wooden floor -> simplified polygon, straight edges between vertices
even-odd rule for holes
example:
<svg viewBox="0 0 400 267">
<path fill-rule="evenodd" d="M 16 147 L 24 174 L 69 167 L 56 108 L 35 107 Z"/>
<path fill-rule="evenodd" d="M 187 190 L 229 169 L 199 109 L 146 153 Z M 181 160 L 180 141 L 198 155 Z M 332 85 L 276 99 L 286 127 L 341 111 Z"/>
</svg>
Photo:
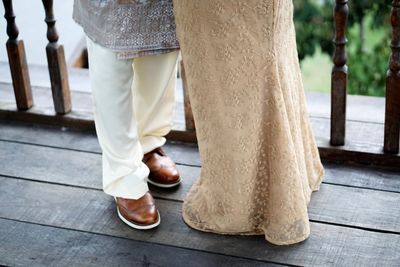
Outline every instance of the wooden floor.
<svg viewBox="0 0 400 267">
<path fill-rule="evenodd" d="M 113 199 L 101 191 L 101 158 L 100 149 L 95 136 L 91 133 L 63 128 L 0 121 L 0 264 L 8 266 L 307 266 L 400 266 L 400 173 L 372 168 L 324 163 L 326 174 L 320 191 L 314 193 L 309 208 L 311 227 L 311 237 L 304 242 L 290 246 L 274 246 L 267 242 L 263 236 L 226 236 L 200 232 L 187 227 L 181 217 L 182 200 L 200 172 L 200 161 L 196 145 L 169 142 L 165 149 L 178 164 L 183 178 L 183 184 L 176 190 L 160 190 L 152 188 L 163 219 L 159 228 L 147 231 L 136 231 L 123 224 L 117 217 Z"/>
</svg>

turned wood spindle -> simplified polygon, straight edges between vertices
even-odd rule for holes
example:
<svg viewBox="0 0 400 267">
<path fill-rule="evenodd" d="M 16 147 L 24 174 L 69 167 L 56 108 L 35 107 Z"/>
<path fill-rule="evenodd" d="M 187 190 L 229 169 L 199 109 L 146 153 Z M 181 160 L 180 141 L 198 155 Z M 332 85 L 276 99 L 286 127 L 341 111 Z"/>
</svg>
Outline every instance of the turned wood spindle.
<svg viewBox="0 0 400 267">
<path fill-rule="evenodd" d="M 189 98 L 188 86 L 186 76 L 184 65 L 182 60 L 180 63 L 180 74 L 182 81 L 184 100 L 184 108 L 185 120 L 186 130 L 193 131 L 195 131 L 195 126 L 194 119 L 193 115 Z"/>
<path fill-rule="evenodd" d="M 332 70 L 331 83 L 331 132 L 330 143 L 335 146 L 344 145 L 345 141 L 346 108 L 347 89 L 348 79 L 348 75 L 346 47 L 347 39 L 345 33 L 347 25 L 349 10 L 347 3 L 347 0 L 336 0 L 334 11 L 335 27 L 335 37 L 333 41 L 334 42 L 335 48 L 333 59 L 334 65 Z"/>
<path fill-rule="evenodd" d="M 3 0 L 3 4 L 5 9 L 5 14 L 4 16 L 7 21 L 7 34 L 9 38 L 6 44 L 8 56 L 14 91 L 17 107 L 20 110 L 27 110 L 33 106 L 32 92 L 28 68 L 25 51 L 24 44 L 22 40 L 18 40 L 19 31 L 17 26 L 15 22 L 15 16 L 11 0 Z"/>
<path fill-rule="evenodd" d="M 392 33 L 391 48 L 392 52 L 389 61 L 389 69 L 387 73 L 386 86 L 385 123 L 384 142 L 384 151 L 388 153 L 393 153 L 397 154 L 399 151 L 400 125 L 400 0 L 392 1 L 391 19 Z"/>
<path fill-rule="evenodd" d="M 42 0 L 44 7 L 46 16 L 45 21 L 47 25 L 47 38 L 49 42 L 46 48 L 47 58 L 52 90 L 54 107 L 57 114 L 65 114 L 71 111 L 71 101 L 69 85 L 68 76 L 65 58 L 64 50 L 63 46 L 58 44 L 58 39 L 59 37 L 55 25 L 56 21 L 54 17 L 53 6 L 53 0 Z"/>
</svg>

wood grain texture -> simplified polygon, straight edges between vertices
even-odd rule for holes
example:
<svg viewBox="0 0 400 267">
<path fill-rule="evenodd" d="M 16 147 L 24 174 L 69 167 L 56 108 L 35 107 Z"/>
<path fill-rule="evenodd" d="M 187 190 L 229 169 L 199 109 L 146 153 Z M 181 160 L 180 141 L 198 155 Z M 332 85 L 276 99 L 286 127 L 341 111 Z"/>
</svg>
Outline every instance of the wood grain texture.
<svg viewBox="0 0 400 267">
<path fill-rule="evenodd" d="M 378 107 L 384 105 L 383 99 L 377 99 L 372 97 L 348 96 L 352 101 L 352 111 L 356 110 L 360 113 L 365 113 L 367 117 L 373 117 L 372 114 L 380 110 L 382 114 L 382 123 L 379 123 L 380 119 L 376 118 L 377 122 L 367 122 L 364 117 L 352 115 L 353 117 L 362 120 L 348 120 L 346 128 L 347 134 L 347 143 L 343 146 L 332 146 L 329 139 L 330 133 L 330 125 L 329 118 L 322 116 L 310 116 L 312 127 L 316 136 L 317 143 L 320 149 L 320 154 L 323 159 L 344 162 L 356 162 L 368 165 L 400 167 L 400 154 L 383 153 L 383 135 L 384 131 L 383 116 L 384 110 Z M 28 112 L 21 113 L 16 110 L 12 101 L 13 95 L 9 93 L 10 84 L 5 83 L 0 83 L 0 92 L 2 99 L 10 100 L 10 103 L 0 103 L 0 119 L 15 120 L 37 123 L 44 123 L 77 128 L 85 130 L 90 130 L 94 132 L 93 116 L 91 108 L 92 103 L 90 94 L 82 91 L 74 91 L 72 97 L 74 104 L 74 110 L 69 114 L 62 116 L 57 116 L 52 107 L 51 102 L 51 96 L 47 87 L 33 87 L 35 98 L 36 106 Z M 196 142 L 195 132 L 185 130 L 183 103 L 178 101 L 175 112 L 174 121 L 174 126 L 172 132 L 167 136 L 169 140 L 173 140 L 189 142 Z M 314 102 L 326 103 L 326 99 L 321 96 L 309 98 Z M 81 81 L 85 76 L 83 72 L 79 72 L 74 76 L 79 76 Z M 373 105 L 370 110 L 365 111 L 365 106 Z M 78 82 L 76 86 L 80 86 Z"/>
<path fill-rule="evenodd" d="M 132 240 L 70 230 L 8 220 L 0 219 L 0 264 L 8 266 L 63 266 L 67 267 L 74 266 L 105 266 L 109 267 L 118 266 L 178 266 L 187 267 L 188 265 L 196 267 L 209 266 L 230 266 L 234 267 L 249 266 L 267 266 L 276 267 L 282 265 L 215 254 L 149 243 L 140 242 Z"/>
<path fill-rule="evenodd" d="M 5 121 L 0 120 L 0 140 L 12 141 L 38 145 L 49 146 L 71 150 L 75 150 L 92 153 L 102 153 L 96 135 L 91 131 L 87 131 L 77 130 L 60 126 L 48 125 L 29 124 L 17 122 Z M 167 153 L 176 161 L 181 164 L 197 166 L 201 165 L 198 149 L 196 144 L 168 141 L 164 147 Z M 27 130 L 31 134 L 25 134 Z"/>
<path fill-rule="evenodd" d="M 94 134 L 69 128 L 12 122 L 0 121 L 0 139 L 4 141 L 19 142 L 44 146 L 48 146 L 65 149 L 100 154 L 101 150 Z M 383 190 L 398 190 L 400 177 L 398 171 L 385 171 L 372 167 L 360 166 L 345 164 L 340 165 L 324 162 L 325 169 L 328 173 L 325 181 L 332 183 L 380 189 Z M 168 154 L 179 164 L 194 166 L 200 166 L 201 164 L 199 153 L 196 145 L 169 141 L 165 147 Z M 373 143 L 357 144 L 362 150 L 367 146 L 373 146 Z M 352 127 L 349 127 L 349 132 L 352 133 Z M 324 140 L 318 138 L 317 136 L 317 140 Z M 36 148 L 33 146 L 32 151 Z M 369 138 L 374 142 L 373 138 Z M 317 126 L 318 132 L 320 131 Z"/>
<path fill-rule="evenodd" d="M 397 180 L 391 180 L 392 176 L 384 181 L 391 185 L 390 190 L 395 192 L 388 192 L 351 187 L 345 182 L 344 186 L 339 186 L 336 177 L 338 166 L 333 166 L 332 171 L 328 171 L 320 191 L 313 194 L 309 209 L 310 213 L 310 219 L 334 223 L 400 233 L 400 192 L 400 174 L 397 172 Z M 73 186 L 77 186 L 90 189 L 102 190 L 101 161 L 101 156 L 96 154 L 43 147 L 5 142 L 0 142 L 0 175 Z M 179 169 L 183 180 L 179 187 L 167 190 L 151 187 L 152 193 L 158 198 L 176 201 L 182 201 L 190 188 L 200 174 L 200 168 L 180 165 Z M 374 180 L 374 176 L 364 176 L 361 178 Z M 336 183 L 336 185 L 326 184 L 325 182 Z"/>
<path fill-rule="evenodd" d="M 383 131 L 384 125 L 379 123 L 370 123 L 355 121 L 348 121 L 347 126 L 348 137 L 346 145 L 339 147 L 329 145 L 329 119 L 318 117 L 311 117 L 310 119 L 321 157 L 326 161 L 330 161 L 348 163 L 360 163 L 369 166 L 385 166 L 399 170 L 400 166 L 400 154 L 383 153 Z M 52 131 L 50 127 L 46 127 L 43 123 L 49 123 L 54 125 L 74 127 L 94 132 L 94 124 L 89 113 L 75 112 L 62 116 L 56 116 L 43 114 L 13 112 L 13 111 L 6 112 L 3 110 L 0 114 L 0 120 L 3 125 L 0 129 L 0 139 L 3 132 L 5 120 L 13 120 L 28 121 L 35 124 L 41 123 L 46 135 L 52 134 L 52 138 L 45 141 L 52 145 L 64 147 L 61 142 L 57 141 L 58 137 L 57 131 Z M 87 145 L 76 140 L 65 146 L 72 148 L 83 148 Z M 176 138 L 169 138 L 174 134 L 187 134 L 175 129 L 167 137 L 171 140 L 183 140 L 178 136 L 173 136 Z M 191 157 L 181 163 L 192 164 L 199 164 L 199 158 Z M 14 130 L 10 130 L 8 136 L 9 140 L 14 140 L 12 135 L 15 134 Z M 190 151 L 189 147 L 182 150 L 177 147 L 180 151 Z M 27 140 L 32 140 L 32 136 L 26 136 Z M 51 112 L 50 108 L 43 112 Z M 12 125 L 6 129 L 12 129 Z M 21 141 L 25 140 L 22 137 Z"/>
<path fill-rule="evenodd" d="M 88 232 L 165 245 L 173 245 L 178 247 L 253 259 L 271 261 L 277 263 L 301 265 L 334 266 L 394 266 L 400 261 L 400 235 L 374 232 L 320 223 L 311 223 L 311 236 L 306 241 L 292 246 L 275 246 L 265 241 L 263 236 L 230 236 L 205 233 L 194 230 L 185 225 L 181 218 L 181 203 L 157 199 L 156 202 L 160 210 L 163 223 L 158 228 L 147 231 L 136 231 L 125 225 L 116 215 L 115 204 L 112 198 L 99 191 L 11 179 L 3 177 L 0 181 L 2 185 L 0 195 L 0 217 L 16 220 Z"/>
<path fill-rule="evenodd" d="M 26 110 L 32 107 L 33 105 L 32 91 L 29 74 L 25 51 L 24 44 L 22 40 L 18 40 L 19 31 L 17 26 L 15 22 L 15 15 L 13 9 L 12 0 L 3 0 L 3 3 L 5 11 L 5 16 L 4 16 L 7 21 L 7 34 L 9 38 L 6 44 L 7 51 L 10 69 L 12 78 L 13 88 L 16 104 L 18 110 Z"/>
<path fill-rule="evenodd" d="M 65 147 L 60 146 L 56 142 L 52 143 L 53 137 L 48 130 L 46 134 L 31 128 L 32 136 L 43 138 L 40 146 L 22 143 L 32 141 L 32 139 L 20 138 L 18 137 L 25 137 L 22 130 L 20 136 L 16 135 L 13 141 L 7 141 L 7 138 L 0 142 L 0 155 L 6 160 L 9 154 L 15 155 L 13 158 L 15 165 L 11 166 L 5 165 L 3 170 L 7 170 L 8 175 L 22 176 L 23 174 L 18 167 L 26 161 L 29 165 L 29 158 L 42 158 L 42 160 L 49 163 L 49 173 L 57 173 L 61 175 L 63 173 L 55 169 L 50 169 L 54 166 L 53 161 L 63 162 L 66 174 L 69 168 L 73 171 L 79 169 L 81 164 L 80 159 L 82 157 L 88 162 L 86 166 L 93 166 L 93 171 L 100 167 L 101 158 L 99 148 L 97 150 L 97 140 L 91 135 L 86 136 L 83 134 L 73 136 L 71 130 L 66 130 L 60 133 L 58 142 L 64 143 Z M 371 167 L 366 167 L 323 162 L 326 172 L 325 182 L 360 187 L 365 187 L 400 192 L 400 173 L 396 171 L 381 170 Z M 192 166 L 196 167 L 200 166 L 200 160 L 198 152 L 195 146 L 188 145 L 172 142 L 168 142 L 165 148 L 172 159 L 180 165 L 186 165 L 193 172 L 197 174 L 196 168 L 190 168 Z M 0 128 L 0 136 L 3 137 L 8 133 L 2 130 L 6 128 L 3 124 Z M 49 147 L 43 146 L 47 139 Z M 100 171 L 96 171 L 95 176 L 100 175 Z M 70 144 L 76 144 L 70 148 L 67 148 Z M 85 180 L 90 179 L 90 175 L 85 177 Z M 62 149 L 52 149 L 53 146 L 57 147 Z M 38 138 L 34 138 L 35 143 Z"/>
<path fill-rule="evenodd" d="M 55 25 L 56 21 L 54 17 L 53 4 L 53 0 L 42 0 L 45 11 L 46 16 L 45 21 L 47 25 L 47 39 L 50 41 L 46 47 L 46 51 L 50 78 L 53 97 L 53 101 L 55 112 L 62 115 L 71 112 L 71 100 L 68 76 L 68 74 L 63 46 L 58 44 L 58 34 Z"/>
<path fill-rule="evenodd" d="M 347 39 L 345 34 L 347 25 L 349 9 L 347 4 L 348 0 L 336 0 L 334 9 L 335 31 L 334 45 L 335 45 L 333 60 L 334 65 L 332 70 L 331 81 L 331 121 L 330 144 L 334 146 L 345 145 L 346 118 L 347 85 L 348 83 L 347 60 L 346 47 Z"/>
<path fill-rule="evenodd" d="M 387 73 L 386 86 L 385 122 L 384 149 L 386 152 L 395 154 L 399 153 L 400 141 L 399 143 L 400 135 L 400 0 L 393 0 L 392 3 L 391 19 L 392 33 L 391 47 L 392 51 L 389 61 L 389 69 Z"/>
</svg>

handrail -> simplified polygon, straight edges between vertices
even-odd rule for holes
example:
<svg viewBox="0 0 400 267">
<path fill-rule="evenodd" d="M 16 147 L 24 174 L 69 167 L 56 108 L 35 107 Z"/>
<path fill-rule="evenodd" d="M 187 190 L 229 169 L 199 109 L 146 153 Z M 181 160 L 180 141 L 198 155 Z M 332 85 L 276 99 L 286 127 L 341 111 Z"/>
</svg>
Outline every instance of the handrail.
<svg viewBox="0 0 400 267">
<path fill-rule="evenodd" d="M 333 63 L 331 81 L 331 113 L 330 146 L 337 147 L 345 145 L 346 137 L 346 108 L 348 77 L 348 72 L 346 46 L 347 42 L 346 32 L 349 13 L 348 0 L 336 0 L 333 12 L 335 24 L 335 37 L 333 41 L 335 48 L 333 56 Z M 391 17 L 392 37 L 391 46 L 392 52 L 390 56 L 386 87 L 385 122 L 383 146 L 383 152 L 387 154 L 399 154 L 400 124 L 400 0 L 392 0 Z M 63 46 L 58 44 L 58 35 L 55 25 L 56 21 L 54 17 L 53 6 L 53 0 L 42 0 L 46 16 L 45 21 L 47 25 L 47 38 L 49 42 L 46 47 L 48 66 L 51 83 L 52 93 L 55 112 L 59 115 L 67 115 L 72 108 L 67 69 Z M 7 33 L 9 37 L 7 44 L 7 49 L 12 77 L 15 98 L 18 110 L 29 110 L 33 105 L 32 92 L 23 41 L 18 39 L 18 29 L 16 25 L 14 11 L 12 5 L 12 0 L 2 0 L 5 8 L 5 17 L 7 21 Z M 186 131 L 195 132 L 195 127 L 187 90 L 187 83 L 183 64 L 181 67 L 181 76 L 183 81 Z"/>
</svg>

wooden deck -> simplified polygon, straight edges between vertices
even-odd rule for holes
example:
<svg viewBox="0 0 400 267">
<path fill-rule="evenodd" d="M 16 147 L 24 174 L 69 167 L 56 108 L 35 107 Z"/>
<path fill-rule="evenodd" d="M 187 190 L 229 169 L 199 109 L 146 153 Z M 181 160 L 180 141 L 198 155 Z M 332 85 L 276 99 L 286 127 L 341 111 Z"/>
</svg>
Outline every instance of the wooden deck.
<svg viewBox="0 0 400 267">
<path fill-rule="evenodd" d="M 329 142 L 330 130 L 330 94 L 324 93 L 306 92 L 307 102 L 307 107 L 309 111 L 312 125 L 322 158 L 338 162 L 349 162 L 353 161 L 370 165 L 391 167 L 397 166 L 400 171 L 400 154 L 393 154 L 383 153 L 384 115 L 385 99 L 378 97 L 356 96 L 352 95 L 348 96 L 348 113 L 346 125 L 346 142 L 344 146 L 331 146 Z M 16 120 L 37 123 L 46 123 L 89 130 L 94 132 L 94 126 L 92 108 L 92 97 L 90 89 L 88 70 L 72 68 L 69 71 L 73 109 L 71 113 L 61 116 L 55 114 L 53 106 L 47 66 L 29 65 L 34 98 L 34 106 L 26 112 L 17 111 L 16 107 L 8 64 L 0 61 L 0 120 Z M 167 137 L 171 140 L 190 142 L 196 142 L 195 132 L 186 130 L 184 117 L 182 80 L 178 79 L 176 90 L 176 106 L 173 132 Z"/>
<path fill-rule="evenodd" d="M 166 150 L 178 164 L 183 178 L 183 184 L 176 190 L 152 189 L 162 216 L 162 224 L 156 229 L 145 231 L 136 231 L 123 224 L 117 217 L 113 199 L 101 191 L 101 156 L 95 134 L 66 128 L 4 121 L 0 121 L 0 264 L 10 266 L 282 266 L 400 266 L 400 172 L 357 166 L 329 163 L 325 162 L 326 174 L 320 191 L 314 193 L 309 208 L 312 235 L 306 241 L 296 245 L 279 247 L 270 244 L 261 236 L 227 236 L 200 232 L 187 227 L 181 217 L 182 199 L 199 174 L 200 159 L 195 145 L 173 142 L 167 143 Z"/>
</svg>

